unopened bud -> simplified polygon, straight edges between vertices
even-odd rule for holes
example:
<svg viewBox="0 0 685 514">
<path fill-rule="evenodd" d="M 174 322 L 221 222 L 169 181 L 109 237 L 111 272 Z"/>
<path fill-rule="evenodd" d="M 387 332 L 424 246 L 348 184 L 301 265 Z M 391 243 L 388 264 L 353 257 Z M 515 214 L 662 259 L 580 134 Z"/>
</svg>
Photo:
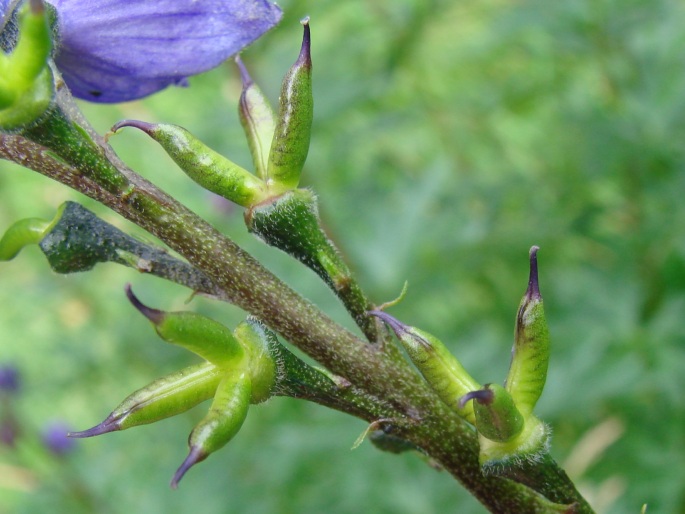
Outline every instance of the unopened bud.
<svg viewBox="0 0 685 514">
<path fill-rule="evenodd" d="M 190 452 L 173 477 L 171 487 L 175 489 L 182 478 L 191 467 L 205 459 L 212 453 L 221 448 L 231 440 L 239 430 L 246 417 L 250 401 L 251 391 L 249 373 L 247 371 L 237 374 L 230 374 L 221 381 L 217 389 L 214 399 L 207 415 L 196 426 L 191 433 L 189 439 Z"/>
<path fill-rule="evenodd" d="M 463 396 L 474 390 L 480 389 L 480 385 L 474 380 L 461 364 L 447 349 L 441 341 L 434 336 L 420 329 L 406 325 L 383 311 L 371 311 L 370 314 L 378 317 L 386 323 L 395 333 L 409 356 L 431 387 L 446 405 L 474 425 L 476 420 L 472 404 L 468 403 L 461 405 L 460 400 Z"/>
<path fill-rule="evenodd" d="M 309 19 L 305 18 L 302 22 L 304 29 L 302 44 L 299 56 L 284 78 L 279 99 L 279 107 L 274 135 L 270 149 L 267 170 L 267 185 L 277 194 L 297 187 L 309 148 L 313 115 L 312 74 L 312 66 L 310 50 L 310 36 Z"/>
<path fill-rule="evenodd" d="M 240 58 L 236 57 L 235 61 L 240 71 L 243 87 L 239 104 L 239 117 L 247 138 L 257 176 L 263 180 L 267 180 L 267 166 L 271 142 L 273 138 L 275 127 L 275 116 L 270 104 L 260 89 L 253 81 Z"/>
<path fill-rule="evenodd" d="M 274 333 L 254 317 L 248 317 L 245 321 L 239 324 L 234 331 L 234 335 L 249 355 L 249 368 L 251 384 L 251 395 L 250 402 L 254 404 L 261 403 L 271 397 L 277 380 L 277 373 L 276 364 L 270 348 L 279 344 Z"/>
<path fill-rule="evenodd" d="M 524 421 L 507 390 L 496 384 L 486 384 L 483 389 L 467 393 L 460 400 L 459 405 L 463 406 L 469 401 L 473 400 L 477 431 L 484 437 L 492 441 L 507 442 L 522 432 Z"/>
<path fill-rule="evenodd" d="M 19 129 L 34 122 L 50 105 L 54 96 L 53 75 L 47 63 L 52 49 L 51 32 L 45 7 L 42 1 L 34 1 L 25 3 L 19 14 L 19 38 L 13 51 L 9 54 L 0 51 L 0 129 L 9 131 Z"/>
<path fill-rule="evenodd" d="M 201 186 L 239 205 L 247 207 L 256 203 L 266 198 L 266 188 L 264 182 L 243 168 L 224 157 L 208 147 L 183 128 L 175 125 L 165 124 L 154 124 L 133 120 L 124 120 L 116 124 L 111 128 L 113 133 L 124 127 L 133 127 L 141 130 L 158 142 L 167 153 L 190 178 Z"/>
<path fill-rule="evenodd" d="M 133 305 L 152 322 L 159 336 L 165 341 L 185 348 L 200 356 L 220 368 L 231 368 L 239 364 L 245 356 L 245 351 L 229 329 L 220 323 L 202 315 L 190 311 L 168 312 L 146 307 L 133 293 L 129 284 L 126 289 L 126 294 Z"/>
<path fill-rule="evenodd" d="M 155 422 L 184 412 L 213 396 L 222 377 L 221 370 L 212 364 L 206 362 L 198 365 L 191 366 L 167 375 L 154 381 L 145 387 L 128 396 L 103 422 L 85 431 L 69 433 L 69 437 L 90 437 Z"/>
<path fill-rule="evenodd" d="M 505 388 L 511 395 L 522 415 L 526 417 L 531 413 L 541 394 L 545 385 L 550 353 L 550 338 L 539 287 L 537 260 L 538 246 L 533 246 L 530 251 L 530 272 L 528 286 L 520 304 L 517 315 L 515 331 L 515 340 L 512 350 L 511 364 L 505 384 Z"/>
</svg>

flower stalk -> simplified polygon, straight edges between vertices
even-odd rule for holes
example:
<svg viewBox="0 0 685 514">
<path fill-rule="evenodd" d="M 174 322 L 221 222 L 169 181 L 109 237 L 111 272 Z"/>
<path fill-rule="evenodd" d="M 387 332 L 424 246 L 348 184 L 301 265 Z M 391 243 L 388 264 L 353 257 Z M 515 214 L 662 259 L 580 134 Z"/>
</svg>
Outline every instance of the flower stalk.
<svg viewBox="0 0 685 514">
<path fill-rule="evenodd" d="M 245 222 L 248 230 L 267 244 L 283 251 L 300 261 L 319 275 L 341 300 L 349 313 L 370 342 L 378 342 L 379 336 L 378 327 L 374 319 L 368 313 L 375 308 L 364 293 L 340 253 L 321 227 L 318 210 L 318 203 L 314 193 L 306 189 L 296 189 L 274 197 L 252 207 L 245 212 Z"/>
<path fill-rule="evenodd" d="M 509 480 L 482 474 L 479 460 L 479 442 L 471 426 L 446 405 L 407 364 L 390 357 L 386 350 L 369 345 L 341 327 L 279 280 L 231 241 L 177 202 L 121 164 L 107 145 L 84 124 L 67 95 L 57 92 L 56 108 L 48 111 L 47 121 L 11 134 L 7 131 L 0 133 L 0 156 L 25 165 L 97 199 L 158 237 L 210 278 L 226 299 L 256 316 L 272 329 L 325 366 L 334 376 L 341 377 L 339 385 L 329 378 L 326 390 L 312 393 L 323 403 L 334 397 L 342 409 L 372 422 L 382 419 L 393 419 L 393 434 L 426 452 L 457 478 L 492 511 L 506 513 L 531 512 L 593 512 L 565 475 L 546 453 L 536 462 L 524 462 L 520 467 L 507 469 Z M 218 430 L 216 440 L 202 428 L 190 450 L 189 463 L 199 461 L 205 451 L 230 438 L 244 411 L 234 410 L 223 399 L 217 403 L 217 412 L 234 412 L 230 430 Z M 239 373 L 233 386 L 229 382 L 224 391 L 233 391 L 237 406 L 244 406 L 245 388 Z M 354 391 L 358 398 L 356 403 L 344 401 L 348 391 Z M 282 389 L 297 390 L 298 384 L 289 384 Z M 517 474 L 519 469 L 526 469 L 525 477 Z"/>
</svg>

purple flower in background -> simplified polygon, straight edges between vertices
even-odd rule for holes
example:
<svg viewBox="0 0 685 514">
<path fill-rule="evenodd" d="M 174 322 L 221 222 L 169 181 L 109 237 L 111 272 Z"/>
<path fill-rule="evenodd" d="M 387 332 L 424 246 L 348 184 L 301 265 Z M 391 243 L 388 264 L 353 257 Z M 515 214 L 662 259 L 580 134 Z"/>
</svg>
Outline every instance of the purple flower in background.
<svg viewBox="0 0 685 514">
<path fill-rule="evenodd" d="M 76 442 L 74 439 L 68 437 L 69 428 L 63 421 L 52 421 L 41 431 L 43 444 L 54 454 L 58 456 L 63 456 L 69 453 L 75 448 Z"/>
<path fill-rule="evenodd" d="M 14 366 L 10 365 L 0 365 L 0 392 L 15 393 L 19 388 L 20 379 L 19 378 L 19 373 L 18 369 Z"/>
<path fill-rule="evenodd" d="M 56 8 L 59 39 L 55 59 L 65 81 L 75 96 L 89 101 L 109 103 L 133 100 L 156 92 L 170 85 L 184 85 L 187 77 L 212 69 L 254 41 L 278 22 L 282 15 L 280 8 L 265 0 L 47 0 Z M 13 1 L 0 0 L 0 6 L 4 11 Z"/>
</svg>

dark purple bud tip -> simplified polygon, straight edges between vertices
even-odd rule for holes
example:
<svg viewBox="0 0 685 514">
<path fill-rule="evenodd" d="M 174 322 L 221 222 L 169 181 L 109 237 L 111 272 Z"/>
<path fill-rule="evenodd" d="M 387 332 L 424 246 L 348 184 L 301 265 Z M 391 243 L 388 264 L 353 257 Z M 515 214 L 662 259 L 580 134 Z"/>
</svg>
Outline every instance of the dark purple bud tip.
<svg viewBox="0 0 685 514">
<path fill-rule="evenodd" d="M 120 129 L 124 127 L 131 127 L 136 128 L 151 136 L 157 126 L 158 125 L 154 124 L 136 120 L 122 120 L 113 125 L 111 129 L 111 133 L 116 133 Z"/>
<path fill-rule="evenodd" d="M 494 398 L 494 394 L 492 390 L 488 389 L 486 384 L 484 389 L 469 392 L 461 397 L 458 402 L 459 408 L 463 409 L 468 402 L 468 401 L 472 400 L 476 401 L 481 404 L 488 404 L 492 402 Z"/>
<path fill-rule="evenodd" d="M 311 66 L 311 39 L 309 22 L 310 20 L 308 16 L 300 21 L 304 28 L 302 44 L 300 53 L 298 59 L 298 63 L 304 65 Z"/>
<path fill-rule="evenodd" d="M 404 324 L 392 316 L 388 314 L 383 311 L 377 310 L 369 311 L 368 310 L 368 314 L 379 318 L 391 328 L 395 333 L 398 338 L 401 338 L 404 334 L 408 333 L 410 327 Z"/>
<path fill-rule="evenodd" d="M 244 90 L 248 88 L 248 87 L 254 83 L 239 55 L 236 55 L 235 62 L 238 67 L 240 73 L 243 89 Z"/>
<path fill-rule="evenodd" d="M 43 0 L 30 0 L 30 9 L 33 14 L 41 14 L 45 11 L 45 6 Z"/>
<path fill-rule="evenodd" d="M 529 252 L 530 265 L 530 269 L 528 287 L 526 292 L 526 296 L 531 299 L 540 299 L 541 297 L 539 287 L 538 272 L 537 253 L 540 247 L 536 246 L 532 246 Z"/>
<path fill-rule="evenodd" d="M 204 453 L 199 447 L 193 447 L 184 461 L 174 475 L 170 484 L 172 489 L 177 489 L 179 483 L 185 474 L 191 467 L 207 458 L 208 454 Z"/>
<path fill-rule="evenodd" d="M 154 324 L 157 325 L 163 321 L 165 316 L 165 312 L 160 310 L 154 309 L 146 306 L 136 297 L 132 291 L 130 284 L 127 284 L 125 288 L 126 294 L 129 300 L 133 305 L 137 309 Z"/>
<path fill-rule="evenodd" d="M 101 423 L 89 429 L 78 432 L 70 432 L 66 435 L 70 438 L 86 438 L 100 435 L 120 430 L 119 419 L 110 416 Z"/>
</svg>

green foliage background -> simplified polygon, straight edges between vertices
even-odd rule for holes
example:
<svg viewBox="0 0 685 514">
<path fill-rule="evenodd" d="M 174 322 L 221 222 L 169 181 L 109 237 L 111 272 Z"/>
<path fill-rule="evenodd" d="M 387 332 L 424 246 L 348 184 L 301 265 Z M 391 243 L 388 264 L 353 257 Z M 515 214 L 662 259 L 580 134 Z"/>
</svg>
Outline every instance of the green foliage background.
<svg viewBox="0 0 685 514">
<path fill-rule="evenodd" d="M 685 166 L 683 146 L 685 139 L 685 6 L 676 0 L 599 0 L 325 1 L 282 1 L 286 15 L 280 26 L 243 54 L 254 77 L 275 102 L 281 77 L 297 54 L 301 30 L 297 20 L 308 13 L 312 18 L 316 110 L 313 139 L 303 182 L 319 193 L 323 220 L 378 303 L 394 298 L 408 279 L 409 294 L 391 313 L 442 338 L 479 381 L 501 381 L 507 369 L 515 310 L 527 282 L 527 248 L 540 245 L 541 282 L 554 343 L 548 385 L 537 411 L 554 429 L 553 451 L 600 512 L 637 513 L 645 502 L 651 512 L 685 512 Z M 42 448 L 37 434 L 50 420 L 61 419 L 77 430 L 97 424 L 126 395 L 154 378 L 195 361 L 189 354 L 163 344 L 124 299 L 123 286 L 128 281 L 147 303 L 165 309 L 184 309 L 186 290 L 107 264 L 85 275 L 62 277 L 52 273 L 36 247 L 0 267 L 0 362 L 14 363 L 22 372 L 23 388 L 15 400 L 23 430 L 16 449 L 0 448 L 0 513 L 290 513 L 476 513 L 484 510 L 446 475 L 429 468 L 418 456 L 382 454 L 367 444 L 349 451 L 365 423 L 309 404 L 279 398 L 252 410 L 243 429 L 229 446 L 190 472 L 176 492 L 167 488 L 169 478 L 186 453 L 186 435 L 203 413 L 202 407 L 173 420 L 80 442 L 71 454 L 57 459 Z M 113 106 L 83 105 L 86 114 L 101 133 L 122 117 L 181 124 L 219 151 L 248 167 L 249 156 L 235 111 L 240 88 L 237 71 L 229 66 L 192 79 L 190 89 L 171 89 L 142 102 Z M 129 165 L 201 213 L 342 323 L 350 324 L 334 298 L 309 271 L 249 237 L 239 209 L 223 206 L 188 180 L 154 144 L 136 131 L 125 131 L 110 142 Z M 79 200 L 119 227 L 141 233 L 106 209 L 49 180 L 3 161 L 0 165 L 0 231 L 21 217 L 51 217 L 62 200 Z M 234 325 L 243 316 L 236 308 L 196 298 L 189 307 Z"/>
</svg>

